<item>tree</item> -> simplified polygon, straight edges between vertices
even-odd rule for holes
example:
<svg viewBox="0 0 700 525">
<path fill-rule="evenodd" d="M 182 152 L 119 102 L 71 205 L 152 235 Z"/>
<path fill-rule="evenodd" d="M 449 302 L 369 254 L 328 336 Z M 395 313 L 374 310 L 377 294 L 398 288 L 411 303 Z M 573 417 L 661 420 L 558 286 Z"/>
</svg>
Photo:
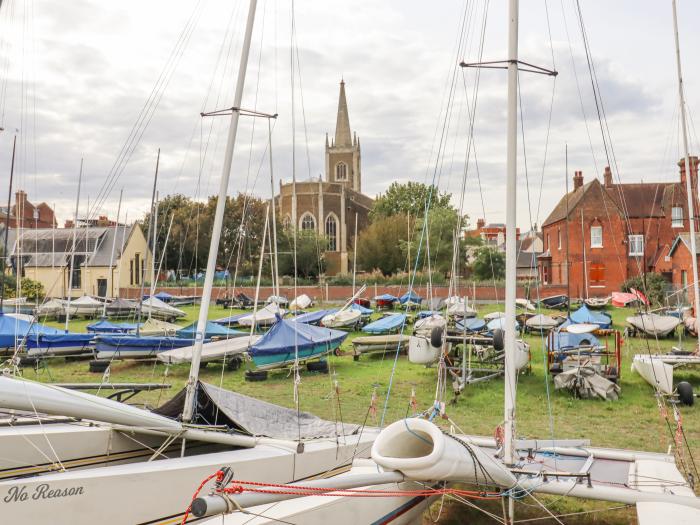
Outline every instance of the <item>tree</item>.
<svg viewBox="0 0 700 525">
<path fill-rule="evenodd" d="M 446 192 L 441 192 L 434 186 L 415 182 L 401 183 L 393 182 L 384 194 L 379 194 L 370 213 L 370 219 L 373 221 L 395 215 L 404 215 L 409 214 L 414 217 L 424 214 L 427 201 L 430 197 L 430 209 L 447 208 L 453 209 L 450 203 L 450 194 Z"/>
<path fill-rule="evenodd" d="M 40 300 L 44 298 L 45 294 L 44 287 L 42 283 L 25 277 L 21 279 L 20 284 L 22 295 L 28 299 L 33 300 Z"/>
<path fill-rule="evenodd" d="M 326 238 L 318 235 L 314 230 L 296 230 L 296 255 L 297 275 L 306 279 L 315 278 L 325 271 L 326 266 L 324 254 L 328 247 L 328 242 Z M 278 230 L 278 262 L 280 275 L 294 276 L 294 238 L 295 232 L 291 230 Z"/>
<path fill-rule="evenodd" d="M 631 289 L 635 289 L 646 296 L 650 303 L 657 305 L 663 305 L 669 285 L 668 281 L 660 273 L 650 272 L 643 275 L 630 278 L 623 282 L 621 286 L 623 292 L 631 292 Z"/>
<path fill-rule="evenodd" d="M 420 258 L 416 267 L 420 270 L 427 270 L 427 263 L 426 256 L 430 252 L 430 260 L 431 270 L 441 272 L 446 275 L 451 272 L 453 259 L 454 233 L 458 225 L 458 214 L 452 207 L 430 209 L 427 230 L 424 234 L 424 219 L 420 218 L 416 221 L 410 242 L 404 242 L 401 246 L 404 257 L 410 257 L 410 269 L 413 269 L 420 249 Z M 460 254 L 462 244 L 460 240 Z"/>
<path fill-rule="evenodd" d="M 402 243 L 406 243 L 408 236 L 408 230 L 412 229 L 414 218 L 408 225 L 406 215 L 394 215 L 389 217 L 377 218 L 364 230 L 359 233 L 357 252 L 357 262 L 359 267 L 366 271 L 377 269 L 386 275 L 405 270 L 406 264 L 406 257 L 401 248 Z"/>
<path fill-rule="evenodd" d="M 500 280 L 505 278 L 505 254 L 489 246 L 483 246 L 477 250 L 476 257 L 472 266 L 473 275 L 476 279 L 485 281 L 490 280 Z"/>
</svg>

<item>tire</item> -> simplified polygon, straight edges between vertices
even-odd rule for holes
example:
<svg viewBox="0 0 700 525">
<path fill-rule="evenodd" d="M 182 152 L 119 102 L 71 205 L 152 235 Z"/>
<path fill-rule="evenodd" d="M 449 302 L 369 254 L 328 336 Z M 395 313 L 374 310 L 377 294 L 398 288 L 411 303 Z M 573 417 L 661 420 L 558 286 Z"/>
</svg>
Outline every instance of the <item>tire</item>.
<svg viewBox="0 0 700 525">
<path fill-rule="evenodd" d="M 24 368 L 35 367 L 38 362 L 38 358 L 34 357 L 24 356 L 25 357 L 20 357 L 19 364 L 20 367 Z"/>
<path fill-rule="evenodd" d="M 106 360 L 90 360 L 89 363 L 89 371 L 93 373 L 104 373 L 106 369 L 110 366 L 110 361 Z"/>
<path fill-rule="evenodd" d="M 435 348 L 441 348 L 443 343 L 443 329 L 439 326 L 433 328 L 431 332 L 430 339 L 430 344 Z"/>
<path fill-rule="evenodd" d="M 313 372 L 327 373 L 329 369 L 328 368 L 328 362 L 324 360 L 316 361 L 307 362 L 306 365 L 308 371 Z"/>
<path fill-rule="evenodd" d="M 227 370 L 232 371 L 234 371 L 239 370 L 242 364 L 242 359 L 238 356 L 233 356 L 228 362 L 227 360 L 226 366 Z"/>
<path fill-rule="evenodd" d="M 679 401 L 686 406 L 693 406 L 694 400 L 693 388 L 691 384 L 687 382 L 683 381 L 678 383 L 676 389 Z"/>
<path fill-rule="evenodd" d="M 505 335 L 504 330 L 500 329 L 495 329 L 493 333 L 493 344 L 494 350 L 498 351 L 502 351 L 505 347 L 505 343 L 504 339 Z"/>
<path fill-rule="evenodd" d="M 206 361 L 200 361 L 199 367 L 199 371 L 200 370 L 206 369 L 209 363 Z"/>
<path fill-rule="evenodd" d="M 248 370 L 245 374 L 245 380 L 251 382 L 259 382 L 267 380 L 268 375 L 268 371 L 256 371 Z"/>
<path fill-rule="evenodd" d="M 356 355 L 358 354 L 354 355 L 353 356 L 353 361 L 359 361 L 360 359 L 360 355 Z"/>
<path fill-rule="evenodd" d="M 342 356 L 343 354 L 342 349 L 341 351 L 340 347 L 337 347 L 333 352 L 335 356 Z"/>
</svg>

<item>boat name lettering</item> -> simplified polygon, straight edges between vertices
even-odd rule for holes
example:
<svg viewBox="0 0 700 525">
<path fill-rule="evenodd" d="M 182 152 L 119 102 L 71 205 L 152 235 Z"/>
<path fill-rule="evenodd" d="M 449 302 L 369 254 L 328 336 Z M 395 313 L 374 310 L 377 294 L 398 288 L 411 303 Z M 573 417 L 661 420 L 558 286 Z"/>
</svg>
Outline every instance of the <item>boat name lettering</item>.
<svg viewBox="0 0 700 525">
<path fill-rule="evenodd" d="M 84 494 L 84 487 L 78 486 L 63 488 L 52 488 L 50 484 L 44 483 L 35 487 L 33 493 L 29 493 L 26 486 L 14 486 L 9 489 L 6 495 L 3 499 L 4 503 L 24 502 L 30 500 L 38 500 L 62 498 L 80 495 Z"/>
</svg>

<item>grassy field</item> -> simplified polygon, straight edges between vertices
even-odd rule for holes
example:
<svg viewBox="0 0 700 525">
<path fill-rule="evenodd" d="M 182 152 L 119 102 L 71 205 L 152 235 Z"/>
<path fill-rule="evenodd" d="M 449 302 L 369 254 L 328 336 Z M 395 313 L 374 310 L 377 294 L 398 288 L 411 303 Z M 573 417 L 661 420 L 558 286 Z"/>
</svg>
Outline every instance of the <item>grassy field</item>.
<svg viewBox="0 0 700 525">
<path fill-rule="evenodd" d="M 520 375 L 518 385 L 517 432 L 519 436 L 531 438 L 587 438 L 595 445 L 665 452 L 673 439 L 661 417 L 650 387 L 637 375 L 630 371 L 631 358 L 636 353 L 664 351 L 680 344 L 678 338 L 658 341 L 630 337 L 624 341 L 620 401 L 578 400 L 566 392 L 554 391 L 551 379 L 547 396 L 543 339 L 539 336 L 525 336 L 532 348 L 532 373 Z M 352 360 L 350 340 L 360 334 L 351 334 L 343 344 L 344 356 L 329 356 L 330 374 L 303 372 L 300 386 L 301 408 L 324 418 L 360 423 L 367 417 L 372 393 L 376 391 L 378 402 L 377 418 L 369 417 L 368 424 L 378 424 L 382 415 L 394 363 L 393 355 L 365 355 L 358 362 Z M 466 433 L 490 435 L 503 420 L 503 384 L 501 379 L 468 386 L 454 403 L 447 405 L 448 414 Z M 414 389 L 421 410 L 431 405 L 434 399 L 436 369 L 411 364 L 403 354 L 397 360 L 391 391 L 386 407 L 385 419 L 388 423 L 407 414 L 412 393 Z M 203 381 L 285 406 L 293 406 L 293 383 L 287 371 L 271 372 L 268 380 L 261 383 L 244 382 L 243 370 L 231 372 L 211 363 L 200 375 Z M 167 366 L 153 363 L 119 362 L 112 365 L 111 382 L 164 382 L 172 385 L 171 391 L 143 393 L 138 399 L 153 406 L 160 404 L 184 386 L 190 368 L 186 365 Z M 25 377 L 49 382 L 96 382 L 101 376 L 89 373 L 87 362 L 67 362 L 57 358 L 38 371 L 24 370 Z M 628 509 L 564 518 L 564 523 L 634 523 L 634 512 Z M 682 407 L 683 422 L 693 457 L 700 459 L 700 408 Z M 494 523 L 479 513 L 460 505 L 448 505 L 441 518 L 441 523 Z M 607 508 L 609 504 L 583 502 L 579 500 L 553 500 L 545 498 L 556 513 Z M 518 509 L 518 518 L 545 516 L 542 510 L 524 503 Z M 614 327 L 622 329 L 631 310 L 611 309 Z M 682 370 L 676 373 L 676 380 L 687 379 L 698 386 L 698 376 Z M 196 307 L 184 307 L 188 314 L 180 323 L 184 325 L 196 320 Z M 232 314 L 219 307 L 211 307 L 210 319 Z M 71 321 L 71 330 L 84 331 L 88 320 Z M 481 314 L 501 309 L 502 305 L 486 305 L 479 308 Z M 694 344 L 693 339 L 682 339 L 682 344 L 689 350 Z M 339 388 L 340 412 L 333 385 L 336 380 Z"/>
</svg>

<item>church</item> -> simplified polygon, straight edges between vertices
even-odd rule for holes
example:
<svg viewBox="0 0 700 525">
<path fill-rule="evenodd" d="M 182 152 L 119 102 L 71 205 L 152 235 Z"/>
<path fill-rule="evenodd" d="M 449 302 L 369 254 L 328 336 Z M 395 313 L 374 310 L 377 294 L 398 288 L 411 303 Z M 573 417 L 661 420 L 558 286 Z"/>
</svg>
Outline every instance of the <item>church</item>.
<svg viewBox="0 0 700 525">
<path fill-rule="evenodd" d="M 327 133 L 325 148 L 325 178 L 321 176 L 316 180 L 280 184 L 280 192 L 276 199 L 277 212 L 285 228 L 295 227 L 304 230 L 315 230 L 318 234 L 327 238 L 328 248 L 325 254 L 326 266 L 326 274 L 349 273 L 355 235 L 368 225 L 369 215 L 374 200 L 362 193 L 361 158 L 360 139 L 351 132 L 344 82 L 341 80 L 334 139 L 329 142 Z"/>
</svg>

